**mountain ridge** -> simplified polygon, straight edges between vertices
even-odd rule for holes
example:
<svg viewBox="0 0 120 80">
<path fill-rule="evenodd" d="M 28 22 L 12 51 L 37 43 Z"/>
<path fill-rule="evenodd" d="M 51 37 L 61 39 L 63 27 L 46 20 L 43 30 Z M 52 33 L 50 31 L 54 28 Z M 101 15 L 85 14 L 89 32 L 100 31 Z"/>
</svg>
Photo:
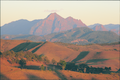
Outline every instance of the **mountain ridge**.
<svg viewBox="0 0 120 80">
<path fill-rule="evenodd" d="M 43 36 L 51 33 L 65 31 L 72 29 L 76 27 L 88 27 L 80 20 L 75 19 L 71 18 L 71 20 L 69 17 L 65 19 L 61 17 L 61 16 L 56 13 L 52 13 L 50 14 L 44 19 L 42 19 L 30 21 L 23 19 L 19 19 L 21 20 L 14 21 L 10 23 L 3 25 L 1 28 L 2 31 L 1 32 L 2 35 L 6 34 L 15 35 L 23 34 L 24 36 L 24 34 L 31 35 L 36 35 Z"/>
<path fill-rule="evenodd" d="M 44 41 L 57 42 L 70 43 L 77 44 L 81 44 L 85 45 L 86 44 L 98 43 L 102 44 L 100 43 L 108 43 L 117 42 L 119 41 L 119 37 L 116 33 L 109 31 L 94 31 L 91 29 L 87 27 L 80 27 L 76 28 L 66 31 L 59 32 L 53 33 L 46 35 L 45 35 L 41 37 L 40 36 L 28 35 L 24 36 L 26 35 L 17 35 L 19 36 L 15 35 L 17 36 L 7 35 L 2 35 L 1 38 L 4 39 L 8 39 L 6 38 L 11 39 L 26 39 L 34 41 Z"/>
</svg>

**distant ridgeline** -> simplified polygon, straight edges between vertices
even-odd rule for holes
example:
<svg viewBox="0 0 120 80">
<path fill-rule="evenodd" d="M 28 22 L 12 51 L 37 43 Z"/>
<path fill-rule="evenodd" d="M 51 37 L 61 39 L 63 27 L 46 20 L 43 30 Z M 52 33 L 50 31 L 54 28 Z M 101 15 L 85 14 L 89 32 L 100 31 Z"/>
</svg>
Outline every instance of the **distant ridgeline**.
<svg viewBox="0 0 120 80">
<path fill-rule="evenodd" d="M 120 26 L 119 24 L 113 25 L 115 24 L 110 24 L 106 25 L 98 24 L 91 25 L 87 27 L 81 20 L 75 19 L 71 17 L 63 18 L 57 14 L 56 13 L 52 13 L 49 15 L 44 19 L 42 19 L 30 21 L 22 19 L 20 20 L 14 21 L 10 23 L 6 24 L 1 27 L 1 38 L 4 39 L 25 39 L 35 41 L 45 41 L 58 42 L 71 43 L 76 44 L 80 44 L 84 45 L 84 44 L 101 43 L 107 43 L 118 42 L 119 40 L 119 36 L 118 36 L 120 33 L 119 26 Z"/>
<path fill-rule="evenodd" d="M 96 43 L 100 44 L 107 43 L 119 42 L 119 37 L 116 33 L 109 31 L 94 31 L 91 29 L 86 27 L 82 27 L 80 28 L 76 28 L 66 31 L 54 33 L 43 36 L 27 35 L 2 35 L 1 38 L 4 39 L 23 39 L 35 41 L 44 41 L 59 42 L 67 43 L 80 44 L 84 45 L 87 44 L 91 44 Z"/>
</svg>

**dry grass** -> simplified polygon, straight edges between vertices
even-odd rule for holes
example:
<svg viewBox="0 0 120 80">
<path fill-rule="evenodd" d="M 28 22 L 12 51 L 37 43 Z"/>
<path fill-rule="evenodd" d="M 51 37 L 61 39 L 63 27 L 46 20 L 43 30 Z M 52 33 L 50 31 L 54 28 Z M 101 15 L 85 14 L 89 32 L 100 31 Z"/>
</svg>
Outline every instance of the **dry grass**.
<svg viewBox="0 0 120 80">
<path fill-rule="evenodd" d="M 72 71 L 68 72 L 69 71 L 61 70 L 63 71 L 59 71 L 64 75 L 65 75 L 67 79 L 72 79 L 70 78 L 75 79 L 79 79 L 83 80 L 81 79 L 90 80 L 119 80 L 119 77 L 117 73 L 116 72 L 114 76 L 112 76 L 109 74 L 96 74 L 82 73 Z"/>
</svg>

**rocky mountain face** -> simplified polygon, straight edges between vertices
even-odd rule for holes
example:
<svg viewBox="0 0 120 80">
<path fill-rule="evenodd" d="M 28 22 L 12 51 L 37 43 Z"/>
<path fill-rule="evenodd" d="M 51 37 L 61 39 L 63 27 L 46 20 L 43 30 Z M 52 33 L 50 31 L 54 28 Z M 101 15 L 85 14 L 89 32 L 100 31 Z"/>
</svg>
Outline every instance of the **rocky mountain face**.
<svg viewBox="0 0 120 80">
<path fill-rule="evenodd" d="M 65 19 L 60 16 L 59 15 L 55 13 L 50 13 L 52 14 L 48 15 L 48 17 L 40 21 L 35 25 L 31 28 L 30 33 L 30 34 L 35 35 L 41 35 L 41 36 L 56 32 L 66 31 L 77 27 L 86 27 L 86 25 L 80 20 L 74 19 L 71 17 L 69 17 Z"/>
<path fill-rule="evenodd" d="M 37 35 L 41 36 L 56 32 L 66 31 L 77 27 L 88 27 L 80 20 L 74 19 L 71 17 L 69 17 L 65 19 L 60 16 L 56 13 L 52 13 L 45 18 L 45 19 L 36 20 L 32 21 L 24 20 L 23 19 L 19 20 L 3 25 L 1 28 L 2 31 L 1 32 L 2 36 L 3 34 L 16 35 L 22 34 L 25 35 L 23 34 L 32 35 Z"/>
<path fill-rule="evenodd" d="M 107 30 L 103 25 L 99 24 L 100 25 L 97 25 L 91 29 L 95 30 L 93 31 L 107 31 Z"/>
</svg>

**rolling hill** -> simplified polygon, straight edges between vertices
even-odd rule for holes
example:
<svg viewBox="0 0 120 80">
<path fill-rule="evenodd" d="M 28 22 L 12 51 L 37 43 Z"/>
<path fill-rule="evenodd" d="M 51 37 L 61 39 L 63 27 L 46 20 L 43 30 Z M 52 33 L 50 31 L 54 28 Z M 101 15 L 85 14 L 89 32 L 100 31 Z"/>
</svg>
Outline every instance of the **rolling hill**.
<svg viewBox="0 0 120 80">
<path fill-rule="evenodd" d="M 52 42 L 61 42 L 68 43 L 83 44 L 98 43 L 110 43 L 119 41 L 119 36 L 113 32 L 109 31 L 91 31 L 93 30 L 86 27 L 82 27 L 80 28 L 75 28 L 71 30 L 65 31 L 66 32 L 55 33 L 44 36 L 45 39 Z"/>
<path fill-rule="evenodd" d="M 23 51 L 29 51 L 33 53 L 33 54 L 42 55 L 40 54 L 47 56 L 50 61 L 54 58 L 56 61 L 63 60 L 68 61 L 66 62 L 71 62 L 71 61 L 76 63 L 77 64 L 81 62 L 85 62 L 86 63 L 90 66 L 99 67 L 103 67 L 107 66 L 108 67 L 112 67 L 110 68 L 114 71 L 117 71 L 119 68 L 119 50 L 120 52 L 119 47 L 120 46 L 117 42 L 117 44 L 113 44 L 109 45 L 108 44 L 102 45 L 98 44 L 88 45 L 81 46 L 83 45 L 78 45 L 65 43 L 61 43 L 55 42 L 57 43 L 45 42 L 36 42 L 26 41 L 28 42 L 21 40 L 3 40 L 1 45 L 2 49 L 0 49 L 5 51 L 8 50 L 12 50 L 16 52 Z M 7 46 L 8 47 L 3 47 L 3 46 Z"/>
<path fill-rule="evenodd" d="M 84 44 L 99 43 L 107 43 L 118 42 L 119 40 L 119 36 L 113 32 L 109 31 L 94 31 L 91 29 L 87 27 L 79 27 L 81 28 L 76 28 L 66 31 L 64 31 L 56 33 L 49 34 L 41 37 L 42 36 L 27 35 L 13 35 L 15 36 L 11 35 L 3 35 L 1 36 L 3 40 L 4 39 L 25 39 L 35 41 L 44 41 L 57 42 L 70 43 L 79 44 L 86 45 Z"/>
</svg>

